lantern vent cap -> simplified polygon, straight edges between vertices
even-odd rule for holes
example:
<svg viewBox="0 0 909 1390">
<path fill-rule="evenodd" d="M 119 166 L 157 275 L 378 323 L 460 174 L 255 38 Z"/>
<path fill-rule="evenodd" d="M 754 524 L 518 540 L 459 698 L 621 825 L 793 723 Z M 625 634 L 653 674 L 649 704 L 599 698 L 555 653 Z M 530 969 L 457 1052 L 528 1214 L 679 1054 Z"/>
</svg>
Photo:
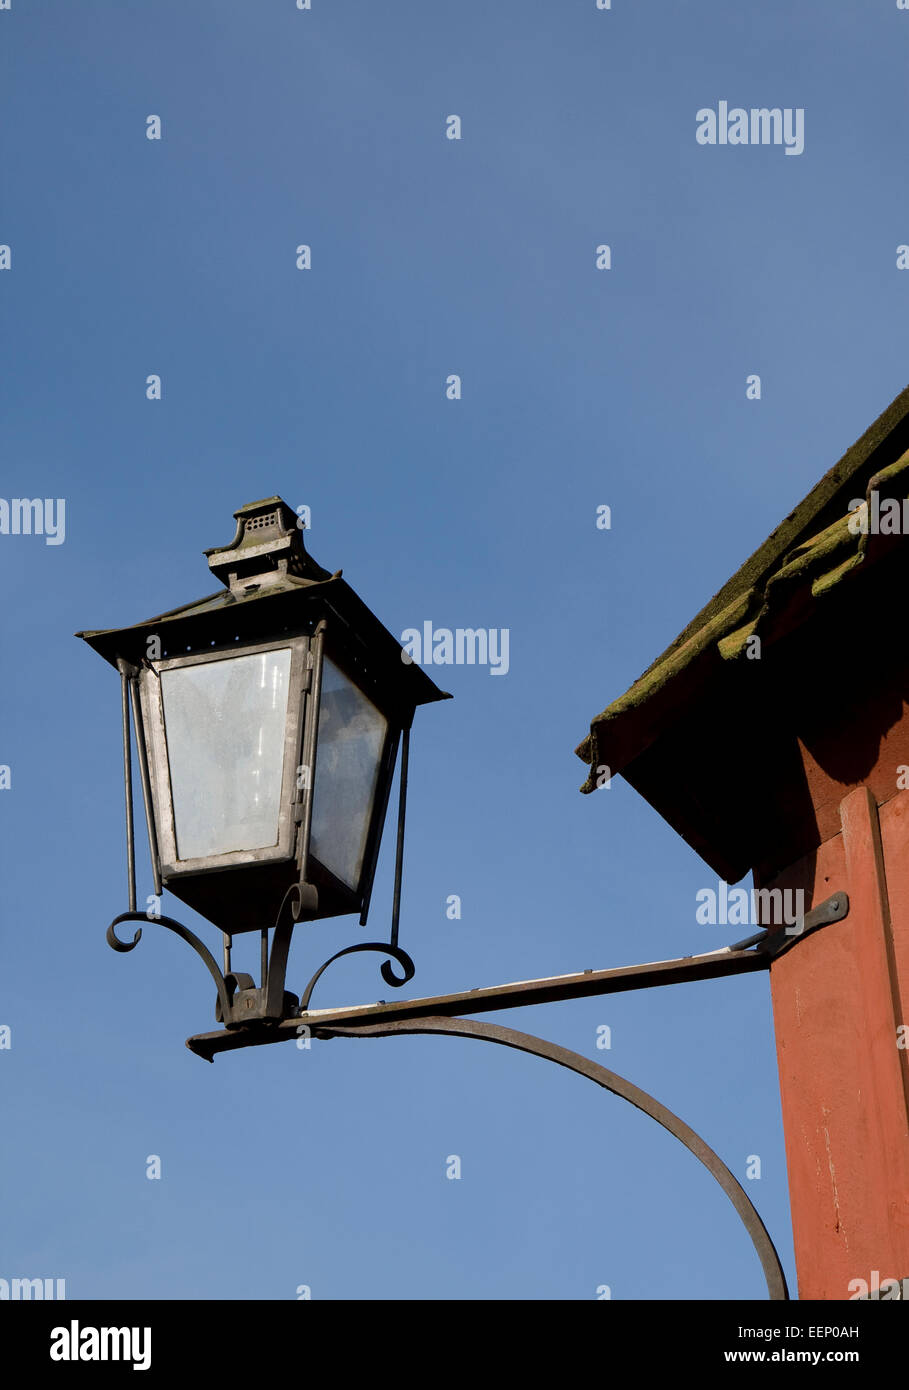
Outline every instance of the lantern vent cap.
<svg viewBox="0 0 909 1390">
<path fill-rule="evenodd" d="M 306 551 L 302 538 L 303 523 L 294 510 L 278 495 L 245 504 L 233 513 L 237 523 L 235 536 L 229 545 L 204 550 L 211 570 L 231 592 L 238 595 L 288 582 L 317 583 L 332 577 Z"/>
</svg>

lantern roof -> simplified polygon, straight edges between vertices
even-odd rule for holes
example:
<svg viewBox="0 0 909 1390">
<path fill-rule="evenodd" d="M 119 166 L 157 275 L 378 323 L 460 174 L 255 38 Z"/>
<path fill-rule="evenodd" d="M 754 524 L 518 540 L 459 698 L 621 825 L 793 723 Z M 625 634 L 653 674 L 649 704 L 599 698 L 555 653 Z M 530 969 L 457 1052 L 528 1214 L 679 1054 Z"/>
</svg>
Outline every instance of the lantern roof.
<svg viewBox="0 0 909 1390">
<path fill-rule="evenodd" d="M 772 763 L 757 770 L 762 777 L 784 758 L 784 744 L 800 737 L 794 709 L 812 701 L 814 712 L 832 703 L 843 676 L 809 664 L 812 655 L 822 661 L 822 641 L 841 642 L 853 617 L 863 622 L 863 653 L 872 644 L 868 612 L 880 606 L 880 595 L 905 585 L 907 552 L 902 534 L 886 534 L 867 523 L 884 498 L 909 498 L 909 390 L 908 386 L 783 521 L 633 685 L 592 720 L 589 734 L 575 751 L 590 769 L 581 791 L 589 793 L 598 786 L 598 768 L 621 774 L 731 883 L 758 864 L 772 863 L 778 856 L 758 820 L 767 807 L 741 779 L 752 758 L 768 756 Z M 738 782 L 722 768 L 739 758 Z M 798 701 L 793 694 L 796 680 L 804 687 Z M 909 500 L 902 514 L 909 522 Z"/>
<path fill-rule="evenodd" d="M 205 550 L 211 571 L 227 586 L 222 590 L 126 627 L 76 632 L 115 668 L 120 657 L 139 665 L 147 654 L 147 637 L 159 634 L 164 656 L 197 646 L 200 632 L 211 646 L 233 641 L 238 635 L 272 637 L 306 623 L 317 612 L 333 615 L 347 642 L 368 657 L 370 671 L 392 681 L 402 702 L 413 707 L 451 697 L 439 689 L 418 665 L 404 658 L 402 646 L 343 579 L 341 570 L 331 573 L 316 562 L 305 549 L 302 524 L 296 514 L 278 495 L 243 505 L 234 514 L 238 525 L 230 544 Z"/>
</svg>

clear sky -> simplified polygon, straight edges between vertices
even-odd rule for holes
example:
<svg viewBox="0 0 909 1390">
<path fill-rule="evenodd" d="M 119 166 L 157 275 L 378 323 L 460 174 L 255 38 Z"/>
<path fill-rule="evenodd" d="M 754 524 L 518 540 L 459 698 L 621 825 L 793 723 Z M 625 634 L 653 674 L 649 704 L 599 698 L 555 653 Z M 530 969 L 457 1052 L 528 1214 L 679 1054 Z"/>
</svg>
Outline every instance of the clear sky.
<svg viewBox="0 0 909 1390">
<path fill-rule="evenodd" d="M 185 1036 L 214 1026 L 211 981 L 185 945 L 153 926 L 129 957 L 105 946 L 106 923 L 126 907 L 118 678 L 73 632 L 130 623 L 215 590 L 201 550 L 230 541 L 235 507 L 273 493 L 311 509 L 310 551 L 349 581 L 395 634 L 423 625 L 509 629 L 509 669 L 431 668 L 455 700 L 417 712 L 401 938 L 418 965 L 408 993 L 425 994 L 705 951 L 746 933 L 695 922 L 696 893 L 716 877 L 624 782 L 586 798 L 574 749 L 597 712 L 628 686 L 909 380 L 905 276 L 896 269 L 896 246 L 909 240 L 906 80 L 909 17 L 892 0 L 828 3 L 612 0 L 464 0 L 460 3 L 250 0 L 15 0 L 0 12 L 0 239 L 12 261 L 0 275 L 0 451 L 3 498 L 65 498 L 65 540 L 0 534 L 3 593 L 0 755 L 12 782 L 0 795 L 0 1018 L 13 1040 L 0 1054 L 0 1277 L 65 1277 L 68 1297 L 294 1299 L 305 1284 L 315 1298 L 595 1299 L 764 1298 L 760 1264 L 728 1200 L 694 1159 L 644 1115 L 548 1063 L 473 1041 L 426 1037 L 251 1049 L 204 1064 L 183 1047 Z M 656 1095 L 702 1134 L 746 1185 L 794 1278 L 769 983 L 762 975 L 495 1015 L 597 1059 Z M 719 104 L 803 110 L 805 148 L 698 144 L 696 112 Z M 388 998 L 375 956 L 352 956 L 324 975 L 314 1005 Z M 288 977 L 297 992 L 326 955 L 365 937 L 353 917 L 299 931 Z M 388 928 L 393 846 L 386 839 L 369 936 Z M 164 908 L 217 944 L 218 934 L 169 897 Z M 766 770 L 742 763 L 741 797 Z M 761 376 L 761 400 L 745 399 L 750 374 Z M 612 269 L 597 270 L 597 246 L 611 247 Z M 143 855 L 139 897 L 152 891 Z"/>
</svg>

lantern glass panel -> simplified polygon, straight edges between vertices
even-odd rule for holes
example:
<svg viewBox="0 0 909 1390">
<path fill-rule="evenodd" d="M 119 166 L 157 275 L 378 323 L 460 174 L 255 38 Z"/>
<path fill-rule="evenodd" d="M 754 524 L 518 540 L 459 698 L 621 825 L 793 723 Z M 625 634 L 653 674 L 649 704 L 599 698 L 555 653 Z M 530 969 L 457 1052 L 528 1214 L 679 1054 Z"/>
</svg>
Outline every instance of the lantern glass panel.
<svg viewBox="0 0 909 1390">
<path fill-rule="evenodd" d="M 178 859 L 186 860 L 274 846 L 278 841 L 291 651 L 285 648 L 180 667 L 160 673 Z"/>
<path fill-rule="evenodd" d="M 323 666 L 311 839 L 312 851 L 317 859 L 348 887 L 356 890 L 360 880 L 380 768 L 389 722 L 369 699 L 326 657 Z"/>
</svg>

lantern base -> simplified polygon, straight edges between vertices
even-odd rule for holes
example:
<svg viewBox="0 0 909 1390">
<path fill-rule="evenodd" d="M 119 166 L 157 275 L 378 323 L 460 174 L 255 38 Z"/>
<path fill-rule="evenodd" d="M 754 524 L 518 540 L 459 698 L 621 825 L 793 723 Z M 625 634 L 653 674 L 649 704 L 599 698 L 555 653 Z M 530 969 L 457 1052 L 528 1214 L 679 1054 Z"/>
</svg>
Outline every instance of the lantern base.
<svg viewBox="0 0 909 1390">
<path fill-rule="evenodd" d="M 285 990 L 279 1012 L 269 1001 L 267 989 L 254 986 L 250 977 L 229 976 L 225 978 L 232 1005 L 229 1016 L 225 1019 L 222 1015 L 221 997 L 217 998 L 215 1012 L 216 1021 L 224 1024 L 228 1028 L 236 1028 L 259 1022 L 277 1022 L 297 1016 L 300 1011 L 300 1002 L 296 995 Z M 241 988 L 231 987 L 233 981 L 239 981 L 240 977 L 249 980 L 249 984 Z"/>
</svg>

